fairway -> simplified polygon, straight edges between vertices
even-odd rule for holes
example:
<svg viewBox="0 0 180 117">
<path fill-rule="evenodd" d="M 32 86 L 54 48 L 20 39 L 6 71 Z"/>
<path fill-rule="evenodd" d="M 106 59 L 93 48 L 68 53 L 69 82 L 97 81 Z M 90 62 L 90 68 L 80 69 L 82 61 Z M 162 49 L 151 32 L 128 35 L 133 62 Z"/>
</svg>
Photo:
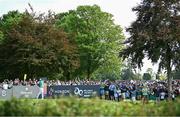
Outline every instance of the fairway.
<svg viewBox="0 0 180 117">
<path fill-rule="evenodd" d="M 19 115 L 23 116 L 24 115 L 29 116 L 33 115 L 34 116 L 39 116 L 43 115 L 50 116 L 81 116 L 101 116 L 99 115 L 108 116 L 118 116 L 122 115 L 129 116 L 156 116 L 154 115 L 166 116 L 168 115 L 175 116 L 180 114 L 180 101 L 179 99 L 173 102 L 161 102 L 157 104 L 154 102 L 149 102 L 148 104 L 144 104 L 139 101 L 134 103 L 130 101 L 125 101 L 117 102 L 102 100 L 96 98 L 92 99 L 87 99 L 71 97 L 70 98 L 52 99 L 39 100 L 35 99 L 14 99 L 6 101 L 0 101 L 0 114 L 1 116 L 8 115 L 18 116 Z"/>
</svg>

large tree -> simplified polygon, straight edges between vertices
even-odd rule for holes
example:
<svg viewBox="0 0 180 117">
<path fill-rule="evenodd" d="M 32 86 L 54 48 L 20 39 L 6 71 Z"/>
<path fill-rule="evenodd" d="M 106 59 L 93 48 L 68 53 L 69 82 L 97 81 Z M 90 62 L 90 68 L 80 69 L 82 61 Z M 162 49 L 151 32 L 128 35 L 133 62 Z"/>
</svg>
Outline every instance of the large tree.
<svg viewBox="0 0 180 117">
<path fill-rule="evenodd" d="M 180 69 L 177 69 L 172 71 L 173 75 L 173 79 L 180 79 Z"/>
<path fill-rule="evenodd" d="M 110 52 L 108 53 L 104 56 L 104 60 L 105 59 L 103 64 L 99 66 L 99 67 L 92 75 L 93 78 L 98 79 L 120 79 L 120 75 L 122 71 L 122 67 L 123 65 L 122 60 L 118 58 L 118 55 Z"/>
<path fill-rule="evenodd" d="M 143 76 L 143 80 L 151 80 L 152 78 L 150 73 L 144 73 Z"/>
<path fill-rule="evenodd" d="M 12 27 L 14 25 L 18 24 L 22 17 L 22 14 L 20 12 L 16 11 L 10 11 L 6 14 L 5 14 L 1 17 L 0 18 L 0 43 L 4 43 L 3 42 L 5 39 L 4 33 L 9 31 Z"/>
<path fill-rule="evenodd" d="M 76 10 L 72 10 L 68 12 L 57 15 L 57 20 L 58 18 L 56 25 L 61 28 L 62 28 L 68 33 L 72 40 L 73 40 L 77 43 L 80 56 L 80 67 L 77 73 L 79 74 L 83 74 L 89 79 L 94 71 L 96 71 L 100 66 L 106 62 L 109 56 L 107 54 L 114 56 L 118 56 L 118 51 L 120 51 L 122 47 L 118 47 L 118 46 L 122 41 L 124 38 L 122 34 L 122 30 L 119 25 L 114 24 L 113 17 L 111 14 L 102 11 L 99 6 L 95 5 L 91 6 L 79 6 Z"/>
<path fill-rule="evenodd" d="M 1 17 L 0 18 L 0 30 L 3 31 L 1 30 L 6 31 L 7 31 L 11 29 L 13 25 L 18 24 L 22 17 L 22 13 L 21 13 L 17 11 L 10 11 L 6 14 L 5 14 Z"/>
<path fill-rule="evenodd" d="M 170 98 L 172 89 L 171 77 L 172 79 L 171 71 L 173 66 L 176 67 L 180 67 L 180 48 L 179 50 L 180 44 L 180 1 L 178 0 L 143 0 L 137 7 L 133 8 L 133 11 L 135 11 L 137 15 L 137 19 L 131 25 L 127 30 L 130 34 L 132 36 L 126 40 L 127 48 L 120 54 L 122 55 L 126 58 L 128 57 L 132 58 L 132 63 L 136 63 L 140 68 L 143 64 L 142 62 L 143 58 L 148 57 L 153 63 L 157 63 L 159 60 L 159 70 L 166 69 L 167 71 L 169 95 Z"/>
<path fill-rule="evenodd" d="M 0 67 L 3 68 L 2 74 L 5 74 L 7 78 L 19 77 L 26 73 L 27 73 L 29 77 L 38 76 L 44 76 L 51 75 L 55 73 L 64 73 L 66 67 L 76 68 L 78 65 L 78 60 L 76 56 L 76 48 L 73 44 L 69 42 L 66 33 L 61 30 L 54 27 L 53 16 L 50 12 L 48 16 L 41 15 L 37 16 L 33 13 L 26 12 L 22 14 L 21 20 L 17 23 L 13 24 L 9 30 L 2 30 L 5 40 L 0 46 Z"/>
</svg>

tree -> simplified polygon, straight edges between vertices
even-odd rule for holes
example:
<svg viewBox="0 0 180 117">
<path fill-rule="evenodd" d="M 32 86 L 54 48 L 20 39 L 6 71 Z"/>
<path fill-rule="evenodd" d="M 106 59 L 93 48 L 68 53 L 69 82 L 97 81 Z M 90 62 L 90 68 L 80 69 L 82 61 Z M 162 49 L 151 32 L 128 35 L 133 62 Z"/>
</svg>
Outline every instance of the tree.
<svg viewBox="0 0 180 117">
<path fill-rule="evenodd" d="M 4 35 L 2 31 L 0 31 L 0 44 L 3 43 L 4 39 Z"/>
<path fill-rule="evenodd" d="M 124 69 L 122 70 L 121 79 L 124 80 L 128 80 L 133 79 L 134 75 L 134 74 L 131 69 L 127 68 L 129 69 Z"/>
<path fill-rule="evenodd" d="M 155 73 L 154 73 L 152 68 L 148 68 L 146 72 L 147 74 L 148 72 L 151 76 L 151 79 L 155 79 L 156 75 L 155 77 Z"/>
<path fill-rule="evenodd" d="M 122 63 L 121 61 L 116 54 L 114 54 L 108 53 L 110 54 L 106 54 L 104 63 L 92 74 L 92 77 L 96 79 L 110 79 L 114 80 L 116 79 L 120 79 L 120 75 L 122 70 Z"/>
<path fill-rule="evenodd" d="M 1 59 L 0 63 L 0 67 L 4 69 L 3 70 L 2 73 L 7 75 L 8 78 L 16 77 L 20 77 L 21 76 L 25 73 L 27 73 L 29 77 L 42 76 L 53 75 L 51 74 L 58 73 L 64 73 L 64 68 L 68 66 L 68 67 L 75 68 L 78 66 L 78 60 L 76 56 L 76 47 L 72 44 L 69 41 L 65 32 L 53 26 L 53 15 L 50 15 L 47 17 L 41 14 L 39 16 L 35 16 L 35 14 L 26 12 L 22 14 L 22 16 L 21 20 L 17 23 L 11 26 L 11 29 L 8 30 L 3 32 L 5 40 L 5 42 L 0 45 L 0 59 Z"/>
<path fill-rule="evenodd" d="M 8 14 L 4 14 L 1 18 L 0 16 L 0 43 L 3 43 L 5 38 L 4 36 L 4 32 L 8 32 L 12 27 L 14 25 L 18 24 L 21 19 L 22 15 L 22 14 L 17 11 L 9 11 Z"/>
<path fill-rule="evenodd" d="M 144 73 L 143 76 L 143 80 L 151 80 L 151 75 L 148 73 Z"/>
<path fill-rule="evenodd" d="M 137 77 L 141 75 L 137 74 L 134 73 L 133 65 L 129 62 L 130 60 L 129 58 L 126 62 L 127 64 L 123 66 L 123 68 L 121 72 L 121 79 L 124 80 L 137 79 L 141 79 Z"/>
<path fill-rule="evenodd" d="M 20 12 L 16 11 L 10 11 L 6 14 L 3 14 L 0 18 L 0 44 L 3 44 L 5 41 L 5 33 L 9 32 L 9 31 L 14 25 L 18 24 L 21 19 L 22 15 Z M 0 73 L 1 77 L 3 78 L 4 74 L 1 74 L 2 73 L 4 73 L 1 71 L 4 71 L 4 68 L 0 70 Z M 0 62 L 2 63 L 5 61 L 1 58 L 0 57 Z"/>
<path fill-rule="evenodd" d="M 143 63 L 142 64 L 142 59 L 147 56 L 153 63 L 157 63 L 159 59 L 159 70 L 160 72 L 163 68 L 167 70 L 168 83 L 168 87 L 169 97 L 171 97 L 172 87 L 171 79 L 172 77 L 171 73 L 171 69 L 174 65 L 174 67 L 179 67 L 180 65 L 180 48 L 179 50 L 180 44 L 180 19 L 179 0 L 143 0 L 137 7 L 133 8 L 133 11 L 135 11 L 137 15 L 137 19 L 131 25 L 127 30 L 130 34 L 131 36 L 124 42 L 127 44 L 127 48 L 123 50 L 124 51 L 120 54 L 125 58 L 129 58 L 128 57 L 132 58 L 132 63 L 136 63 L 138 67 L 142 67 Z"/>
<path fill-rule="evenodd" d="M 137 80 L 142 80 L 143 78 L 143 76 L 139 73 L 135 73 L 134 75 L 134 79 Z"/>
<path fill-rule="evenodd" d="M 8 13 L 3 15 L 0 19 L 0 30 L 3 31 L 1 30 L 5 31 L 10 30 L 12 26 L 18 24 L 22 17 L 22 13 L 21 13 L 17 11 L 9 11 Z"/>
<path fill-rule="evenodd" d="M 173 79 L 180 79 L 180 68 L 179 70 L 177 69 L 172 71 Z"/>
<path fill-rule="evenodd" d="M 122 30 L 119 25 L 114 24 L 113 20 L 113 16 L 111 14 L 101 11 L 100 7 L 96 5 L 92 5 L 94 6 L 79 6 L 76 10 L 72 10 L 68 12 L 59 14 L 57 16 L 57 20 L 56 25 L 61 28 L 62 28 L 68 33 L 71 38 L 71 40 L 75 40 L 76 44 L 77 42 L 80 58 L 80 67 L 76 73 L 85 76 L 89 79 L 91 76 L 93 72 L 94 72 L 102 65 L 107 61 L 109 61 L 107 55 L 108 54 L 112 55 L 113 56 L 118 56 L 118 52 L 123 48 L 118 45 L 122 42 L 124 38 L 122 34 Z"/>
<path fill-rule="evenodd" d="M 159 79 L 162 80 L 166 80 L 167 78 L 166 74 L 162 73 L 160 74 L 159 75 Z"/>
</svg>

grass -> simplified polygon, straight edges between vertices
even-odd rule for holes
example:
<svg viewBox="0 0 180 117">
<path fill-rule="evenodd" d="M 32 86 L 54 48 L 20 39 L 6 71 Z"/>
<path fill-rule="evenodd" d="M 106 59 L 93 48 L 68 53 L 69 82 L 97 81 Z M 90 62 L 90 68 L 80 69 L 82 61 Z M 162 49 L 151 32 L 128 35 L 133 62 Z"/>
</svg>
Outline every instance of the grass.
<svg viewBox="0 0 180 117">
<path fill-rule="evenodd" d="M 25 115 L 30 116 L 44 116 L 42 115 L 51 116 L 103 116 L 122 116 L 120 115 L 127 116 L 178 116 L 180 115 L 180 99 L 179 99 L 174 102 L 161 102 L 157 104 L 154 102 L 149 102 L 148 104 L 144 104 L 139 101 L 136 103 L 131 102 L 127 101 L 123 102 L 116 102 L 97 99 L 96 98 L 92 99 L 86 99 L 70 97 L 71 98 L 51 99 L 40 100 L 34 99 L 15 99 L 4 101 L 0 101 L 0 115 L 3 116 L 21 116 Z"/>
</svg>

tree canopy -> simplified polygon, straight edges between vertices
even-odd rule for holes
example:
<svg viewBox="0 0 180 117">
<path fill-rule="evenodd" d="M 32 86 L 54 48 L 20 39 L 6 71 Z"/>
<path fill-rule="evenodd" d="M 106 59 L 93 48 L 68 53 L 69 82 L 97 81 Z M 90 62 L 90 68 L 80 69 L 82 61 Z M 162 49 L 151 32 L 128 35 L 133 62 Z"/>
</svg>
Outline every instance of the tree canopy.
<svg viewBox="0 0 180 117">
<path fill-rule="evenodd" d="M 120 65 L 121 61 L 120 60 L 117 56 L 118 56 L 118 52 L 122 49 L 122 46 L 119 46 L 122 41 L 124 38 L 123 33 L 122 35 L 122 30 L 119 25 L 114 24 L 113 18 L 112 14 L 107 13 L 102 11 L 99 6 L 95 5 L 91 6 L 79 6 L 76 10 L 72 10 L 68 12 L 64 13 L 61 13 L 57 15 L 57 19 L 58 19 L 56 23 L 57 26 L 64 29 L 64 31 L 68 33 L 72 40 L 76 40 L 75 41 L 78 47 L 80 58 L 80 67 L 76 73 L 86 76 L 88 78 L 90 78 L 92 74 L 93 73 L 99 69 L 97 68 L 102 68 L 104 64 L 109 65 L 110 59 L 117 59 L 111 61 L 112 64 L 116 64 Z M 104 70 L 107 69 L 105 65 Z M 117 63 L 112 63 L 115 62 Z M 101 71 L 103 70 L 98 70 Z"/>
<path fill-rule="evenodd" d="M 162 69 L 166 69 L 167 71 L 169 82 L 168 80 L 169 88 L 169 92 L 171 92 L 171 69 L 174 65 L 176 68 L 180 66 L 180 48 L 179 50 L 180 44 L 180 5 L 179 0 L 142 0 L 141 4 L 132 9 L 135 11 L 137 15 L 137 19 L 131 25 L 127 30 L 130 34 L 131 36 L 125 42 L 127 45 L 126 50 L 125 48 L 121 54 L 124 58 L 128 58 L 128 57 L 132 58 L 132 64 L 136 63 L 138 67 L 140 67 L 144 64 L 142 62 L 143 58 L 147 57 L 154 63 L 158 62 L 159 60 L 159 71 Z"/>
<path fill-rule="evenodd" d="M 0 54 L 0 68 L 1 66 L 0 74 L 7 78 L 16 77 L 21 77 L 25 74 L 28 74 L 29 77 L 51 76 L 51 78 L 63 78 L 69 80 L 76 77 L 89 78 L 93 77 L 98 78 L 104 74 L 106 78 L 114 77 L 115 79 L 120 78 L 121 67 L 122 65 L 122 60 L 118 57 L 120 52 L 124 46 L 118 46 L 123 42 L 124 38 L 121 27 L 115 24 L 113 19 L 113 15 L 102 11 L 99 6 L 95 5 L 91 6 L 80 6 L 75 10 L 71 10 L 64 13 L 60 13 L 56 14 L 52 12 L 48 12 L 46 15 L 42 13 L 38 15 L 34 12 L 33 8 L 29 5 L 32 12 L 29 13 L 27 10 L 25 12 L 21 13 L 17 11 L 10 11 L 6 14 L 3 15 L 0 19 Z"/>
<path fill-rule="evenodd" d="M 147 73 L 144 73 L 143 76 L 143 80 L 151 80 L 151 74 Z"/>
<path fill-rule="evenodd" d="M 68 38 L 65 32 L 53 26 L 52 18 L 53 20 L 53 15 L 48 15 L 51 17 L 47 17 L 42 14 L 36 16 L 32 13 L 25 12 L 21 14 L 21 19 L 16 23 L 12 24 L 17 17 L 12 18 L 12 13 L 18 14 L 15 12 L 11 12 L 2 17 L 0 23 L 2 28 L 12 27 L 7 30 L 1 30 L 4 36 L 4 42 L 0 46 L 0 57 L 1 61 L 0 62 L 1 72 L 3 74 L 10 78 L 13 77 L 19 77 L 26 73 L 30 77 L 51 75 L 55 73 L 62 73 L 66 70 L 64 68 L 67 66 L 73 68 L 71 69 L 78 67 L 78 57 L 76 57 L 76 46 L 69 42 Z M 14 19 L 13 20 L 8 19 Z"/>
</svg>

